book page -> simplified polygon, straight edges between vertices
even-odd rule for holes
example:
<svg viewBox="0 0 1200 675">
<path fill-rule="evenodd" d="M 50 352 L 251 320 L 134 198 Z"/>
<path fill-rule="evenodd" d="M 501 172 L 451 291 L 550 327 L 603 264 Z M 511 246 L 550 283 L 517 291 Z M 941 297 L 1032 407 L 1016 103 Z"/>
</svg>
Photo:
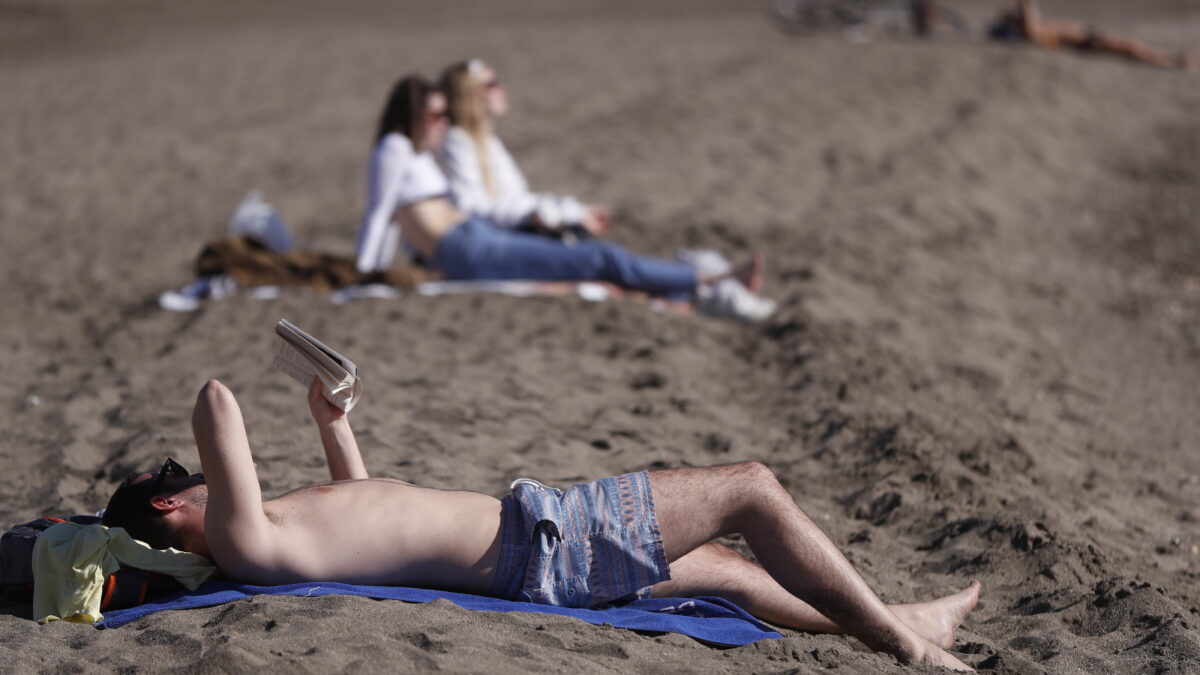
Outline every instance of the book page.
<svg viewBox="0 0 1200 675">
<path fill-rule="evenodd" d="M 306 387 L 310 387 L 314 377 L 320 378 L 323 386 L 323 395 L 330 403 L 347 412 L 356 404 L 361 392 L 361 381 L 355 373 L 349 372 L 329 357 L 328 352 L 341 357 L 328 349 L 317 349 L 313 343 L 303 339 L 304 333 L 298 330 L 287 330 L 292 327 L 282 322 L 275 328 L 279 338 L 275 357 L 273 362 L 275 367 Z M 342 359 L 352 367 L 354 363 Z"/>
<path fill-rule="evenodd" d="M 326 372 L 339 378 L 349 375 L 353 377 L 357 375 L 357 368 L 353 362 L 328 347 L 298 327 L 285 320 L 280 320 L 275 328 L 275 332 L 282 338 L 292 344 L 295 348 L 308 355 L 310 359 L 321 366 Z"/>
</svg>

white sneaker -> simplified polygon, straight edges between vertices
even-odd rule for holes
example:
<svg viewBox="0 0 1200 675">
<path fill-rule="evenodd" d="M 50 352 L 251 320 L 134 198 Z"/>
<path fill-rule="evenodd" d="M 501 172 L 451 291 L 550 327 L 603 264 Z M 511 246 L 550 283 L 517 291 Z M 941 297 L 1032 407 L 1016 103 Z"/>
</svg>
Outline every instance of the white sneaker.
<svg viewBox="0 0 1200 675">
<path fill-rule="evenodd" d="M 752 292 L 735 278 L 725 278 L 713 284 L 701 287 L 698 292 L 696 306 L 698 311 L 709 316 L 738 319 L 753 322 L 763 321 L 772 315 L 778 306 L 776 302 Z"/>
<path fill-rule="evenodd" d="M 195 311 L 204 299 L 219 300 L 229 297 L 237 293 L 238 289 L 236 282 L 231 277 L 224 275 L 202 277 L 178 291 L 168 291 L 161 294 L 158 299 L 160 307 L 169 311 L 184 312 Z"/>
<path fill-rule="evenodd" d="M 722 254 L 714 250 L 702 249 L 679 249 L 677 253 L 677 260 L 692 267 L 700 277 L 716 277 L 728 274 L 732 271 L 732 265 Z"/>
</svg>

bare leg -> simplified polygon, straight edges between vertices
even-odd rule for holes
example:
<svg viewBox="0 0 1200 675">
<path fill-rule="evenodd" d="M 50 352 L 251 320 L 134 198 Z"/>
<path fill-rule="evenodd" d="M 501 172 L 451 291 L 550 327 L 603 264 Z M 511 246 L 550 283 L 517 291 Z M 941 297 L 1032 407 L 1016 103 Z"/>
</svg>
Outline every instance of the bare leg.
<svg viewBox="0 0 1200 675">
<path fill-rule="evenodd" d="M 897 618 L 875 594 L 839 550 L 800 509 L 766 466 L 750 462 L 729 466 L 661 471 L 649 475 L 663 542 L 668 559 L 674 561 L 718 536 L 740 532 L 767 572 L 783 587 L 872 649 L 893 654 L 901 660 L 968 670 L 967 666 L 923 638 Z"/>
<path fill-rule="evenodd" d="M 840 634 L 846 631 L 812 607 L 786 591 L 760 566 L 746 559 L 735 551 L 719 544 L 709 543 L 671 562 L 671 580 L 656 585 L 653 591 L 654 597 L 689 597 L 705 595 L 721 597 L 736 603 L 758 618 L 802 631 Z M 888 605 L 888 609 L 921 637 L 942 648 L 953 646 L 954 631 L 978 601 L 980 585 L 974 581 L 967 588 L 956 594 L 925 603 Z"/>
<path fill-rule="evenodd" d="M 1101 31 L 1094 31 L 1080 48 L 1107 52 L 1152 65 L 1162 67 L 1186 67 L 1186 57 L 1175 53 L 1155 48 L 1137 40 L 1120 35 Z"/>
</svg>

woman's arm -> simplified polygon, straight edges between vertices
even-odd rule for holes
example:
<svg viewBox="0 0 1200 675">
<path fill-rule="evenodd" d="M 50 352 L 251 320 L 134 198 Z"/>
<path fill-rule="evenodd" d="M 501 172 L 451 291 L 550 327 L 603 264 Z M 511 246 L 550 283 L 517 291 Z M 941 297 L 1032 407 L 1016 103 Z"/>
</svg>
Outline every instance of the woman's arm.
<svg viewBox="0 0 1200 675">
<path fill-rule="evenodd" d="M 389 137 L 382 140 L 372 156 L 368 178 L 368 204 L 356 245 L 356 266 L 359 272 L 365 273 L 383 270 L 390 266 L 400 239 L 399 232 L 391 225 L 398 205 L 400 184 L 410 167 L 414 153 L 407 139 Z"/>
<path fill-rule="evenodd" d="M 581 226 L 596 237 L 605 234 L 611 225 L 607 210 L 602 207 L 584 205 L 572 196 L 549 193 L 534 193 L 530 191 L 526 180 L 516 163 L 499 138 L 493 137 L 491 147 L 492 164 L 497 189 L 494 219 L 499 222 L 510 221 L 515 225 L 528 220 L 547 230 L 560 230 L 568 226 Z"/>
</svg>

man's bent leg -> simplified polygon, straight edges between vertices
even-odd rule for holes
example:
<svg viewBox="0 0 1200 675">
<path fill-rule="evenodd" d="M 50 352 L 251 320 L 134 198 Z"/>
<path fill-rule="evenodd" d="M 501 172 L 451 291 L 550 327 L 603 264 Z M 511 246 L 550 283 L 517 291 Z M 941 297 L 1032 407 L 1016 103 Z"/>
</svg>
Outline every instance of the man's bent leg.
<svg viewBox="0 0 1200 675">
<path fill-rule="evenodd" d="M 677 597 L 716 596 L 730 600 L 760 619 L 779 625 L 808 632 L 841 634 L 847 632 L 814 608 L 786 591 L 760 566 L 727 547 L 714 543 L 709 543 L 671 562 L 671 579 L 653 586 L 653 597 Z M 922 603 L 888 605 L 888 609 L 920 636 L 939 647 L 947 648 L 953 645 L 954 632 L 977 603 L 980 586 L 977 580 L 958 593 Z"/>
<path fill-rule="evenodd" d="M 724 598 L 738 605 L 759 619 L 803 631 L 825 633 L 844 633 L 838 625 L 810 606 L 789 593 L 775 582 L 765 570 L 734 551 L 720 544 L 708 543 L 670 563 L 671 579 L 653 586 L 652 597 L 680 597 L 713 596 Z"/>
<path fill-rule="evenodd" d="M 719 536 L 740 532 L 768 573 L 789 593 L 802 599 L 872 649 L 892 653 L 903 660 L 966 668 L 963 664 L 926 641 L 892 614 L 828 537 L 798 507 L 770 470 L 755 461 L 741 464 L 701 469 L 668 470 L 650 473 L 650 482 L 660 529 L 668 560 L 675 560 Z"/>
</svg>

